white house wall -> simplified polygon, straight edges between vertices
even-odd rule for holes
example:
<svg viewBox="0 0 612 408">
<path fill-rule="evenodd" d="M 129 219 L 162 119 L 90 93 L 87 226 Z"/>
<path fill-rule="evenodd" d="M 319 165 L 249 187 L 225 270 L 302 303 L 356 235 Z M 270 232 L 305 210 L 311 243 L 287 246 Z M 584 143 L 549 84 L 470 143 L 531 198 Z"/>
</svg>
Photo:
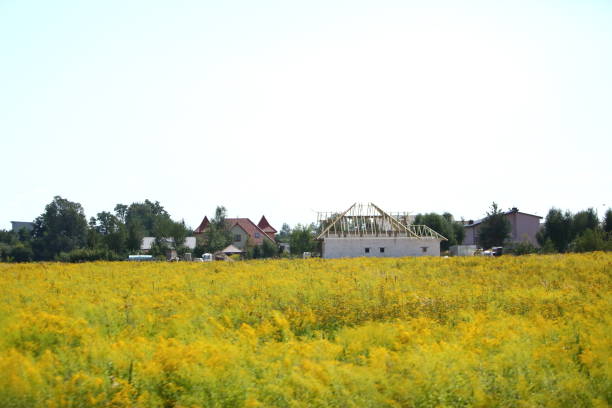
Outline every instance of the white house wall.
<svg viewBox="0 0 612 408">
<path fill-rule="evenodd" d="M 379 257 L 432 256 L 440 256 L 440 239 L 416 239 L 401 237 L 392 238 L 394 237 L 367 238 L 363 237 L 355 238 L 336 238 L 326 237 L 323 242 L 323 258 Z M 384 253 L 379 252 L 381 247 L 385 248 Z M 365 248 L 370 248 L 369 253 L 365 253 Z M 423 253 L 423 247 L 428 248 Z"/>
</svg>

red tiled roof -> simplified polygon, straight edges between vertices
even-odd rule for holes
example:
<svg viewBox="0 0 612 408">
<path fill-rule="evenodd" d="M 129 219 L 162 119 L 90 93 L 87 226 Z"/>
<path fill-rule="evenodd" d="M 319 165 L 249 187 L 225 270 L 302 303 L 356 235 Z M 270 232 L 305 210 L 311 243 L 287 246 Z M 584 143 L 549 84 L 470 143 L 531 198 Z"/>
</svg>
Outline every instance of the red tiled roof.
<svg viewBox="0 0 612 408">
<path fill-rule="evenodd" d="M 235 225 L 237 225 L 245 231 L 254 242 L 258 245 L 262 244 L 264 238 L 267 238 L 274 243 L 274 239 L 267 233 L 274 233 L 277 231 L 268 224 L 270 230 L 265 231 L 247 218 L 226 218 L 225 221 L 227 228 L 230 229 Z M 194 234 L 203 234 L 210 225 L 210 220 L 205 216 L 199 226 L 194 230 Z M 259 238 L 256 237 L 255 233 L 259 233 Z"/>
<path fill-rule="evenodd" d="M 265 232 L 268 233 L 277 233 L 277 230 L 272 227 L 267 220 L 264 215 L 261 219 L 257 225 L 257 226 Z"/>
<path fill-rule="evenodd" d="M 194 234 L 202 234 L 205 230 L 211 224 L 206 216 L 204 218 L 198 227 L 194 230 Z"/>
<path fill-rule="evenodd" d="M 248 218 L 226 218 L 226 223 L 228 226 L 228 228 L 231 228 L 235 225 L 239 225 L 249 236 L 255 243 L 259 245 L 263 242 L 264 237 L 268 239 L 273 242 L 275 241 L 265 232 Z M 260 237 L 258 239 L 254 234 L 259 233 Z"/>
</svg>

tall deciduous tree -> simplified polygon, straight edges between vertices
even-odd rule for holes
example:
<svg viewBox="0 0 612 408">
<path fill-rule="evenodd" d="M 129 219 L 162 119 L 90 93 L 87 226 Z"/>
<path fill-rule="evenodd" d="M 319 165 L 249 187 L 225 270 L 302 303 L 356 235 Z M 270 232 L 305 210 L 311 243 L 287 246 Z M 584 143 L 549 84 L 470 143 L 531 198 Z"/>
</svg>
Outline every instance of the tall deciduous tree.
<svg viewBox="0 0 612 408">
<path fill-rule="evenodd" d="M 291 254 L 297 255 L 301 255 L 305 252 L 309 252 L 313 251 L 316 247 L 313 237 L 313 231 L 312 226 L 303 226 L 298 223 L 293 229 L 290 235 L 289 241 Z"/>
<path fill-rule="evenodd" d="M 214 218 L 211 220 L 210 225 L 206 234 L 206 243 L 207 251 L 211 252 L 215 252 L 223 249 L 231 243 L 231 237 L 225 221 L 226 217 L 226 208 L 223 206 L 218 206 L 216 209 Z"/>
<path fill-rule="evenodd" d="M 128 208 L 125 214 L 125 222 L 128 226 L 132 223 L 138 222 L 142 227 L 144 234 L 154 236 L 156 231 L 156 225 L 159 232 L 159 224 L 163 224 L 166 219 L 170 219 L 169 215 L 162 205 L 157 201 L 153 202 L 147 199 L 142 203 L 132 203 Z M 123 207 L 119 207 L 119 213 L 123 212 Z"/>
<path fill-rule="evenodd" d="M 186 237 L 188 236 L 189 231 L 184 222 L 184 219 L 179 222 L 175 222 L 171 225 L 168 237 L 172 238 L 174 243 L 175 248 L 180 255 L 187 251 L 184 245 Z"/>
<path fill-rule="evenodd" d="M 571 238 L 572 240 L 576 238 L 588 229 L 593 230 L 597 230 L 599 227 L 599 220 L 597 214 L 593 208 L 589 208 L 589 209 L 582 211 L 577 212 L 572 218 L 571 229 Z"/>
<path fill-rule="evenodd" d="M 121 220 L 121 222 L 125 223 L 128 210 L 128 206 L 123 204 L 117 204 L 114 209 L 116 217 Z"/>
<path fill-rule="evenodd" d="M 546 246 L 547 241 L 551 242 L 557 252 L 566 252 L 572 239 L 572 215 L 568 210 L 564 213 L 560 210 L 555 208 L 551 208 L 548 213 L 545 219 L 544 225 L 540 232 L 536 236 L 539 243 L 542 247 Z"/>
<path fill-rule="evenodd" d="M 277 233 L 275 237 L 277 242 L 288 242 L 291 233 L 291 229 L 289 225 L 290 224 L 284 223 L 283 224 L 279 233 Z"/>
<path fill-rule="evenodd" d="M 612 233 L 612 209 L 608 209 L 605 214 L 603 223 L 602 227 L 605 233 Z"/>
<path fill-rule="evenodd" d="M 441 215 L 435 213 L 417 214 L 414 220 L 414 224 L 425 225 L 447 238 L 447 241 L 441 241 L 441 250 L 448 250 L 449 246 L 460 244 L 462 243 L 464 236 L 464 228 L 462 224 L 454 220 L 453 215 L 447 212 Z"/>
<path fill-rule="evenodd" d="M 140 220 L 136 219 L 126 225 L 127 231 L 127 235 L 126 246 L 129 251 L 135 252 L 140 250 L 143 237 L 145 236 L 144 228 Z"/>
<path fill-rule="evenodd" d="M 502 246 L 504 242 L 509 236 L 511 231 L 511 227 L 510 223 L 506 218 L 503 212 L 499 209 L 497 204 L 493 202 L 490 210 L 485 218 L 482 222 L 479 229 L 478 242 L 484 248 L 489 248 L 495 246 Z"/>
<path fill-rule="evenodd" d="M 78 203 L 69 201 L 57 195 L 45 208 L 45 212 L 35 219 L 33 234 L 34 239 L 32 244 L 36 259 L 43 260 L 51 260 L 61 252 L 66 252 L 85 246 L 87 235 L 87 223 L 82 206 Z"/>
<path fill-rule="evenodd" d="M 97 214 L 97 219 L 96 230 L 102 236 L 101 241 L 106 248 L 120 255 L 125 255 L 127 248 L 127 241 L 128 235 L 126 226 L 118 217 L 108 212 L 105 211 Z"/>
</svg>

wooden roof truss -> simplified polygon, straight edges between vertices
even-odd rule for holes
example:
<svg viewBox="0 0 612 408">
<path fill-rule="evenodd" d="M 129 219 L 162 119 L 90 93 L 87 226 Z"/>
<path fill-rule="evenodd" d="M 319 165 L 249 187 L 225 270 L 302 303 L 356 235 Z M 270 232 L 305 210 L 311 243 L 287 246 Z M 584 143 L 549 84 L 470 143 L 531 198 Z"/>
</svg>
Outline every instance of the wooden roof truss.
<svg viewBox="0 0 612 408">
<path fill-rule="evenodd" d="M 409 223 L 412 218 L 405 213 L 396 215 L 385 212 L 373 203 L 363 204 L 355 203 L 342 213 L 318 212 L 318 220 L 319 232 L 317 239 L 328 237 L 402 237 L 417 239 L 435 239 L 446 240 L 446 238 L 427 226 L 423 225 L 416 225 Z"/>
</svg>

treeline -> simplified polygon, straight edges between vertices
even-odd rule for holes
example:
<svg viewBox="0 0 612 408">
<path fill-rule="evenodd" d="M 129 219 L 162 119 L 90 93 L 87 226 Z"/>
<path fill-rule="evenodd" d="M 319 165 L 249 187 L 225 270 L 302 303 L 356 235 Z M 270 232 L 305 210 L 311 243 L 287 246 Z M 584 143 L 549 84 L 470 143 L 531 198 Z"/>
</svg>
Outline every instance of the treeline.
<svg viewBox="0 0 612 408">
<path fill-rule="evenodd" d="M 538 242 L 541 246 L 542 252 L 548 253 L 557 252 L 561 253 L 570 252 L 584 252 L 605 250 L 606 251 L 612 250 L 612 209 L 607 210 L 602 221 L 599 220 L 596 211 L 591 208 L 573 214 L 568 211 L 563 212 L 561 209 L 551 208 L 548 213 L 543 226 L 536 236 Z"/>
<path fill-rule="evenodd" d="M 556 253 L 602 251 L 612 250 L 612 209 L 607 210 L 601 222 L 598 217 L 597 212 L 592 208 L 578 212 L 574 214 L 569 211 L 564 212 L 556 208 L 550 209 L 540 230 L 535 236 L 540 248 L 527 241 L 521 242 L 509 242 L 511 231 L 511 224 L 494 201 L 480 225 L 478 237 L 478 245 L 486 249 L 497 246 L 504 246 L 504 253 L 512 253 L 519 255 L 534 253 Z M 426 225 L 445 236 L 449 241 L 441 241 L 441 251 L 447 251 L 450 246 L 461 244 L 464 238 L 464 222 L 454 220 L 450 213 L 439 214 L 433 213 L 415 215 L 414 224 Z"/>
<path fill-rule="evenodd" d="M 33 230 L 5 231 L 0 229 L 0 262 L 54 261 L 75 262 L 101 260 L 123 260 L 130 254 L 140 253 L 142 241 L 145 236 L 156 237 L 148 253 L 163 258 L 171 248 L 181 255 L 190 250 L 184 246 L 185 238 L 193 234 L 183 221 L 174 221 L 158 201 L 135 202 L 129 205 L 117 204 L 112 211 L 104 211 L 87 220 L 82 205 L 57 196 L 45 208 L 44 212 L 34 220 Z M 511 225 L 495 202 L 491 206 L 479 229 L 478 243 L 481 247 L 505 246 L 505 252 L 512 252 L 516 254 L 582 252 L 604 250 L 612 250 L 612 209 L 607 210 L 601 222 L 592 207 L 574 214 L 554 208 L 550 209 L 536 238 L 541 248 L 537 248 L 529 242 L 509 243 Z M 316 225 L 298 225 L 293 228 L 284 223 L 273 244 L 266 241 L 260 246 L 247 244 L 245 258 L 267 258 L 281 256 L 300 256 L 305 252 L 310 252 L 315 256 L 321 252 L 321 244 L 314 239 L 320 231 Z M 441 242 L 441 251 L 447 251 L 451 246 L 461 244 L 465 235 L 464 222 L 455 220 L 451 214 L 447 212 L 442 214 L 432 213 L 416 214 L 413 224 L 426 225 L 447 238 Z M 220 205 L 216 210 L 209 229 L 204 237 L 198 237 L 193 255 L 197 257 L 206 252 L 213 253 L 233 243 L 225 221 L 226 209 Z M 290 254 L 278 249 L 282 244 L 289 244 Z"/>
<path fill-rule="evenodd" d="M 24 229 L 17 231 L 0 231 L 0 259 L 6 262 L 51 261 L 53 260 L 71 262 L 101 260 L 118 260 L 125 259 L 129 253 L 136 253 L 140 250 L 143 237 L 151 236 L 156 238 L 149 253 L 153 255 L 165 255 L 169 245 L 167 238 L 172 238 L 178 252 L 184 251 L 183 244 L 186 238 L 191 232 L 182 221 L 173 221 L 168 213 L 160 203 L 146 200 L 142 203 L 117 204 L 112 212 L 104 211 L 87 220 L 82 205 L 57 196 L 45 208 L 44 212 L 35 219 L 32 231 Z"/>
<path fill-rule="evenodd" d="M 194 233 L 181 221 L 174 221 L 162 205 L 157 201 L 136 202 L 129 205 L 117 204 L 112 211 L 102 211 L 87 221 L 82 204 L 57 196 L 45 208 L 44 212 L 34 220 L 34 228 L 30 231 L 24 228 L 18 231 L 10 231 L 0 230 L 0 261 L 7 262 L 49 261 L 76 262 L 103 260 L 125 260 L 129 254 L 142 253 L 141 248 L 144 236 L 156 238 L 147 253 L 164 260 L 169 250 L 175 250 L 178 256 L 190 251 L 195 258 L 205 253 L 215 253 L 232 243 L 232 238 L 225 221 L 227 212 L 224 206 L 218 206 L 207 233 L 196 238 L 196 247 L 192 250 L 184 246 L 185 239 Z M 244 256 L 248 259 L 267 258 L 282 256 L 301 256 L 303 252 L 319 252 L 320 244 L 314 240 L 316 229 L 313 224 L 306 226 L 298 225 L 292 229 L 288 224 L 284 224 L 274 243 L 266 241 L 261 245 L 254 245 L 248 242 Z M 291 249 L 289 254 L 278 250 L 281 243 L 287 243 Z"/>
<path fill-rule="evenodd" d="M 297 224 L 295 227 L 291 228 L 288 224 L 284 223 L 279 233 L 276 234 L 276 241 L 279 243 L 288 243 L 290 250 L 289 255 L 296 257 L 301 257 L 306 251 L 314 255 L 312 256 L 317 256 L 321 254 L 321 243 L 315 239 L 320 231 L 314 223 L 307 225 Z"/>
</svg>

